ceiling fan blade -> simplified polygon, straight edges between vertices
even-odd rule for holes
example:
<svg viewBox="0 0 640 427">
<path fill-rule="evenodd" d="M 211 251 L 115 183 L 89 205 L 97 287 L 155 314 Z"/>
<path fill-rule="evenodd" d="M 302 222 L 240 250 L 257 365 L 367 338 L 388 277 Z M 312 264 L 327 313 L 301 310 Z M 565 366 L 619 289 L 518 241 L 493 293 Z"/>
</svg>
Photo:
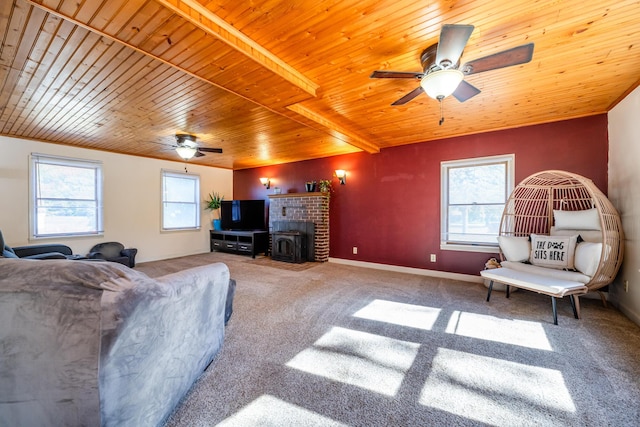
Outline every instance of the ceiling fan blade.
<svg viewBox="0 0 640 427">
<path fill-rule="evenodd" d="M 370 76 L 370 78 L 413 78 L 418 79 L 422 78 L 424 73 L 418 72 L 408 72 L 386 71 L 374 71 Z"/>
<path fill-rule="evenodd" d="M 199 147 L 198 150 L 203 152 L 218 153 L 222 153 L 224 149 L 220 148 L 215 148 Z"/>
<path fill-rule="evenodd" d="M 194 157 L 201 157 L 206 155 L 204 154 L 199 150 L 197 150 L 194 155 Z"/>
<path fill-rule="evenodd" d="M 424 91 L 422 87 L 418 85 L 418 87 L 393 103 L 390 105 L 394 106 L 399 105 L 403 105 L 410 101 L 419 95 Z"/>
<path fill-rule="evenodd" d="M 470 36 L 474 29 L 474 25 L 443 25 L 438 43 L 436 58 L 436 64 L 444 67 L 455 66 L 458 62 Z M 447 63 L 443 64 L 443 61 L 447 61 L 451 63 Z"/>
<path fill-rule="evenodd" d="M 453 93 L 452 95 L 460 102 L 464 102 L 474 96 L 482 92 L 477 88 L 466 81 L 462 80 L 459 85 Z"/>
<path fill-rule="evenodd" d="M 529 43 L 491 55 L 465 63 L 460 69 L 465 75 L 475 74 L 496 69 L 512 66 L 529 62 L 532 58 L 534 47 L 534 43 Z"/>
</svg>

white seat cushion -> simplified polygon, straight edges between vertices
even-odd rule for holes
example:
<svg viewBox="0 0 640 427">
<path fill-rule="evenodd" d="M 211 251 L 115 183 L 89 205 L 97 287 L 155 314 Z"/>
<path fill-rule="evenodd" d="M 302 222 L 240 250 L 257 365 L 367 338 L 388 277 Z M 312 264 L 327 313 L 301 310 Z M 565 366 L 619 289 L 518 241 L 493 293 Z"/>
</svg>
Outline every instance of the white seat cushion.
<svg viewBox="0 0 640 427">
<path fill-rule="evenodd" d="M 498 269 L 484 270 L 480 273 L 485 278 L 520 288 L 545 294 L 556 297 L 562 297 L 569 294 L 579 294 L 586 293 L 588 289 L 584 284 L 578 282 L 543 276 L 533 273 L 515 270 L 508 268 L 500 268 Z"/>
<path fill-rule="evenodd" d="M 551 278 L 576 282 L 586 284 L 591 281 L 591 277 L 588 276 L 579 272 L 561 270 L 536 266 L 534 265 L 517 262 L 503 261 L 501 264 L 502 266 L 510 269 L 529 273 Z"/>
</svg>

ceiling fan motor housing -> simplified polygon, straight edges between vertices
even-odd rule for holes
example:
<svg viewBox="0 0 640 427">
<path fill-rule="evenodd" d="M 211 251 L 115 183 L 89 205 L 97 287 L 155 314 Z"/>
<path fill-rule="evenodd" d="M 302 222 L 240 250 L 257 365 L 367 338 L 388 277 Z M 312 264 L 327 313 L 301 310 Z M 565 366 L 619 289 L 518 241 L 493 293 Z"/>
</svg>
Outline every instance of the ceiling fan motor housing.
<svg viewBox="0 0 640 427">
<path fill-rule="evenodd" d="M 176 134 L 175 136 L 178 145 L 187 146 L 192 148 L 196 148 L 197 146 L 196 141 L 196 137 L 192 135 L 188 134 Z"/>
<path fill-rule="evenodd" d="M 448 69 L 452 68 L 457 69 L 460 64 L 460 57 L 454 65 L 450 61 L 446 64 L 443 60 L 443 66 L 436 64 L 436 58 L 438 43 L 436 43 L 423 50 L 420 57 L 422 68 L 425 74 L 428 74 L 432 72 L 437 71 L 441 69 Z"/>
</svg>

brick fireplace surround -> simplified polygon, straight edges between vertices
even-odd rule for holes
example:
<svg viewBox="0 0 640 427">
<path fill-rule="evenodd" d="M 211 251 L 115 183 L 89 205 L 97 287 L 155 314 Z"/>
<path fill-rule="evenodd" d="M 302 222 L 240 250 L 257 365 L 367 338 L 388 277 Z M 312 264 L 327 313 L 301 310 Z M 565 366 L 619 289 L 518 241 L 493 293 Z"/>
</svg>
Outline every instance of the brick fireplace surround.
<svg viewBox="0 0 640 427">
<path fill-rule="evenodd" d="M 291 193 L 275 195 L 269 195 L 270 202 L 269 211 L 269 230 L 272 231 L 274 222 L 281 221 L 306 221 L 313 222 L 315 226 L 315 241 L 314 245 L 316 262 L 324 262 L 328 260 L 329 254 L 329 194 L 318 192 L 309 192 L 307 193 Z"/>
</svg>

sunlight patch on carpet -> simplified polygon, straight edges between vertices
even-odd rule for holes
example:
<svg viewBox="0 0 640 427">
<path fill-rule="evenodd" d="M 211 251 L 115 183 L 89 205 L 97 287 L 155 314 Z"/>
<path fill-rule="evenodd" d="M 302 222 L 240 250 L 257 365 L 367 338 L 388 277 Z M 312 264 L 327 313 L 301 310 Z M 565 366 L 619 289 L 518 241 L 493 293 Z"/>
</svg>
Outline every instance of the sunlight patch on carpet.
<svg viewBox="0 0 640 427">
<path fill-rule="evenodd" d="M 552 351 L 553 350 L 541 323 L 497 318 L 493 316 L 458 311 L 454 311 L 449 320 L 446 332 L 466 337 L 475 338 L 536 349 Z"/>
<path fill-rule="evenodd" d="M 314 343 L 312 347 L 305 349 L 288 362 L 287 366 L 309 373 L 362 388 L 385 395 L 394 396 L 397 392 L 403 380 L 405 374 L 411 366 L 418 352 L 419 344 L 353 330 L 338 327 L 334 327 Z"/>
<path fill-rule="evenodd" d="M 347 427 L 346 425 L 296 405 L 292 404 L 269 395 L 262 395 L 241 410 L 217 425 L 224 427 L 251 427 L 255 426 L 266 427 L 297 426 L 324 427 Z"/>
<path fill-rule="evenodd" d="M 423 405 L 435 408 L 485 423 L 498 426 L 512 425 L 514 419 L 531 420 L 546 419 L 552 425 L 555 418 L 561 420 L 568 413 L 574 413 L 576 408 L 565 383 L 562 373 L 557 370 L 522 364 L 443 348 L 439 348 L 432 364 L 432 368 L 421 393 L 419 402 Z"/>
<path fill-rule="evenodd" d="M 382 300 L 375 300 L 356 312 L 353 316 L 366 319 L 426 330 L 431 330 L 439 315 L 442 309 Z"/>
</svg>

